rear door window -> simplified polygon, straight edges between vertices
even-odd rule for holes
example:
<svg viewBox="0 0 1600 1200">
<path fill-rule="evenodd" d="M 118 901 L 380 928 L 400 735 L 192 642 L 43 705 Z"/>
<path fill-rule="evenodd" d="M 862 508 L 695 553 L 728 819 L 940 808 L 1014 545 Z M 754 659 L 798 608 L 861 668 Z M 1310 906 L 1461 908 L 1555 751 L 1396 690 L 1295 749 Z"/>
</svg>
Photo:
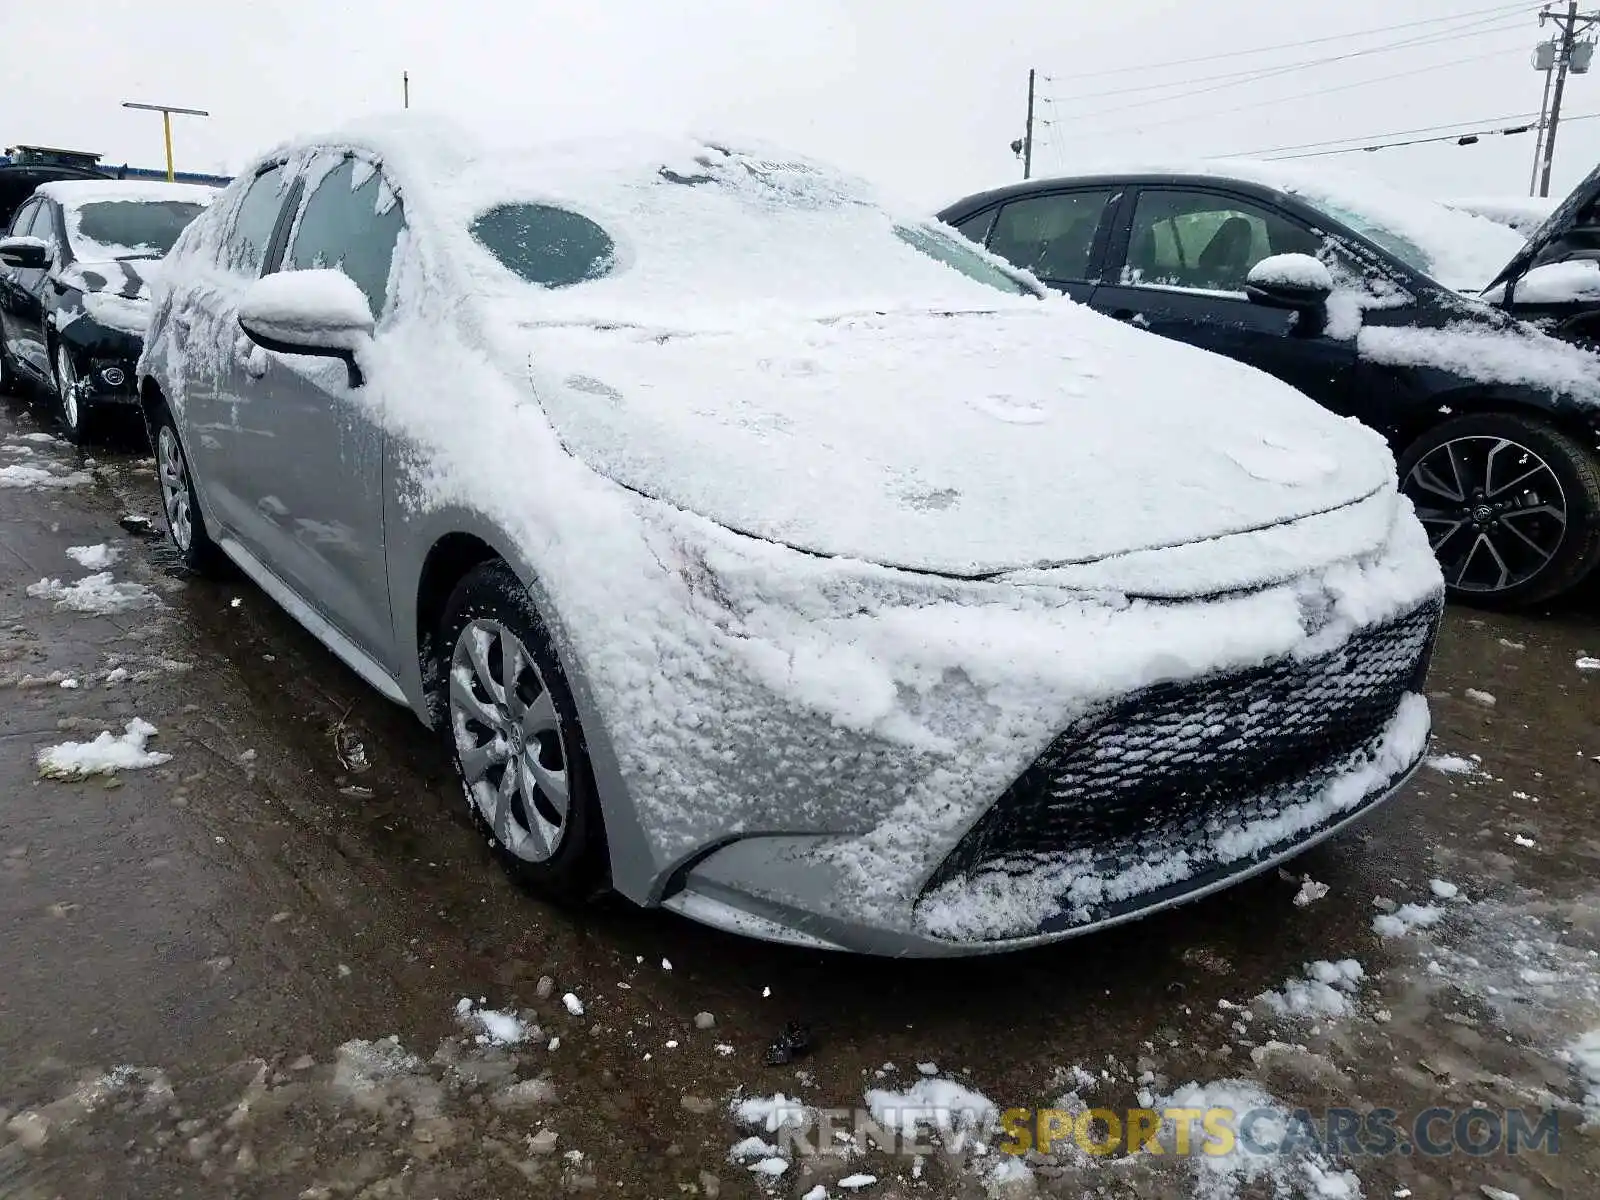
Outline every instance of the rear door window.
<svg viewBox="0 0 1600 1200">
<path fill-rule="evenodd" d="M 224 265 L 230 269 L 253 275 L 259 274 L 277 222 L 286 191 L 285 167 L 278 163 L 258 174 L 245 193 L 224 243 Z"/>
<path fill-rule="evenodd" d="M 1087 281 L 1093 249 L 1102 218 L 1113 193 L 1109 189 L 1033 196 L 1008 202 L 998 211 L 988 238 L 988 249 L 1042 279 L 1055 282 Z"/>
</svg>

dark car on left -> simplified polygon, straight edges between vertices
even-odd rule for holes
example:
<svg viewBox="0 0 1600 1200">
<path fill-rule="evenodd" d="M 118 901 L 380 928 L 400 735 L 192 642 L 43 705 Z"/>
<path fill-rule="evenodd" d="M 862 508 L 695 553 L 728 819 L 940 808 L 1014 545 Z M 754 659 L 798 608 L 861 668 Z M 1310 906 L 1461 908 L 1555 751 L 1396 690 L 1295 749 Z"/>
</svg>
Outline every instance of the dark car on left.
<svg viewBox="0 0 1600 1200">
<path fill-rule="evenodd" d="M 55 400 L 64 434 L 75 442 L 91 438 L 108 409 L 136 405 L 135 367 L 141 351 L 150 308 L 150 282 L 182 230 L 206 208 L 216 193 L 212 188 L 189 184 L 103 180 L 56 181 L 44 184 L 16 211 L 0 244 L 0 392 L 30 384 Z"/>
</svg>

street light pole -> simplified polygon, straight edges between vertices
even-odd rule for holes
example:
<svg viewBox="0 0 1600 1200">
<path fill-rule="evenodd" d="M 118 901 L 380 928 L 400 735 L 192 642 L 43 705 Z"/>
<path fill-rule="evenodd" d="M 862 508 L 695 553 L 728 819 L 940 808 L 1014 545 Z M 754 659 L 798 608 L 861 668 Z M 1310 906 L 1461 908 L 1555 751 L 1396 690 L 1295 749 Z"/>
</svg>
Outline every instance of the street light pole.
<svg viewBox="0 0 1600 1200">
<path fill-rule="evenodd" d="M 129 102 L 122 102 L 124 108 L 148 111 L 156 111 L 162 113 L 166 164 L 166 175 L 169 182 L 175 179 L 174 161 L 171 130 L 171 117 L 173 113 L 203 117 L 210 116 L 209 111 L 174 106 Z"/>
</svg>

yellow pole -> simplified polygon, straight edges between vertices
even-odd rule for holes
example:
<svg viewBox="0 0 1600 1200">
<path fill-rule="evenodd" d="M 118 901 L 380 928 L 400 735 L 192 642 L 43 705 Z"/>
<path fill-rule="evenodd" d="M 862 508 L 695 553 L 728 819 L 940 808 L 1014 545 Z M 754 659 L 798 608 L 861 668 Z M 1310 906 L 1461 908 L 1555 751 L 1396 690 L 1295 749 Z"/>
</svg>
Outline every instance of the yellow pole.
<svg viewBox="0 0 1600 1200">
<path fill-rule="evenodd" d="M 162 109 L 166 159 L 166 171 L 167 181 L 172 182 L 175 178 L 171 129 L 170 112 Z"/>
</svg>

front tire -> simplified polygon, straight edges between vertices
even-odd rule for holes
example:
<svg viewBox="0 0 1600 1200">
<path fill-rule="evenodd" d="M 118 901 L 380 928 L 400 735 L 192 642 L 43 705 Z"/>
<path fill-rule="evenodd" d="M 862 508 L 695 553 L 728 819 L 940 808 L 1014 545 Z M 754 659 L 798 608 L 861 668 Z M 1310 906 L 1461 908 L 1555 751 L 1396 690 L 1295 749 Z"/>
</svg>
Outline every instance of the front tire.
<svg viewBox="0 0 1600 1200">
<path fill-rule="evenodd" d="M 70 349 L 63 343 L 57 343 L 53 359 L 54 384 L 58 403 L 58 415 L 67 440 L 76 445 L 86 444 L 93 439 L 97 414 L 91 404 L 84 399 L 78 373 Z"/>
<path fill-rule="evenodd" d="M 602 818 L 576 704 L 546 627 L 525 587 L 505 564 L 496 560 L 474 568 L 459 583 L 446 608 L 435 644 L 438 657 L 435 668 L 442 692 L 440 730 L 476 826 L 487 836 L 501 864 L 518 883 L 543 896 L 566 904 L 594 899 L 608 891 L 608 856 Z"/>
<path fill-rule="evenodd" d="M 1575 586 L 1600 562 L 1600 461 L 1578 441 L 1540 420 L 1501 412 L 1459 417 L 1431 429 L 1403 452 L 1398 463 L 1402 491 L 1411 499 L 1440 561 L 1451 598 L 1483 607 L 1509 609 L 1543 602 Z"/>
<path fill-rule="evenodd" d="M 173 416 L 164 402 L 158 401 L 151 423 L 153 428 L 157 478 L 169 540 L 181 557 L 185 568 L 199 575 L 214 578 L 227 577 L 229 564 L 226 557 L 207 532 L 190 468 Z"/>
</svg>

